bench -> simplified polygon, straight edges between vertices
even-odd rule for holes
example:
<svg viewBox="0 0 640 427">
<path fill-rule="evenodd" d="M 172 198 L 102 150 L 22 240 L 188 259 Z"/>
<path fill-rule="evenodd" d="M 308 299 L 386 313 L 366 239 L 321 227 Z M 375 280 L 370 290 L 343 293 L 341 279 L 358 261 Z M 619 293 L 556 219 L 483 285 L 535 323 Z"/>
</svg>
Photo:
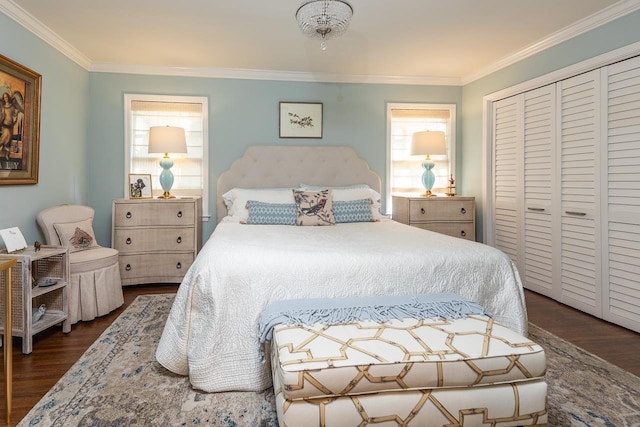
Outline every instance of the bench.
<svg viewBox="0 0 640 427">
<path fill-rule="evenodd" d="M 329 326 L 317 323 L 313 326 L 277 324 L 274 328 L 269 350 L 278 419 L 281 427 L 324 426 L 328 427 L 379 426 L 503 426 L 546 425 L 547 420 L 545 371 L 546 361 L 543 348 L 527 338 L 496 323 L 486 315 L 472 315 L 454 320 L 435 319 L 427 320 L 412 319 L 392 320 L 386 322 L 360 321 Z"/>
</svg>

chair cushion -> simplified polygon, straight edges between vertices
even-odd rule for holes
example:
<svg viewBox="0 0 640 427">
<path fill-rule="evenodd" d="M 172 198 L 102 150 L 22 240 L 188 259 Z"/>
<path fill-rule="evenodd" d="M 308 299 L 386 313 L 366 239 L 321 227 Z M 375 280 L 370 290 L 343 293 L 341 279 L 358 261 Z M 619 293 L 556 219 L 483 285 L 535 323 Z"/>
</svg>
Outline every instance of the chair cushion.
<svg viewBox="0 0 640 427">
<path fill-rule="evenodd" d="M 371 321 L 329 326 L 319 324 L 295 326 L 277 325 L 274 329 L 271 353 L 274 382 L 282 384 L 285 398 L 289 400 L 330 397 L 378 392 L 448 388 L 478 386 L 530 381 L 542 378 L 546 370 L 546 359 L 542 347 L 517 333 L 496 323 L 488 316 L 472 315 L 463 319 L 449 320 L 428 320 L 406 319 L 380 323 Z"/>
<path fill-rule="evenodd" d="M 96 270 L 110 266 L 118 263 L 118 258 L 119 252 L 115 249 L 98 246 L 94 246 L 86 250 L 83 250 L 70 253 L 69 260 L 71 273 L 76 273 Z"/>
</svg>

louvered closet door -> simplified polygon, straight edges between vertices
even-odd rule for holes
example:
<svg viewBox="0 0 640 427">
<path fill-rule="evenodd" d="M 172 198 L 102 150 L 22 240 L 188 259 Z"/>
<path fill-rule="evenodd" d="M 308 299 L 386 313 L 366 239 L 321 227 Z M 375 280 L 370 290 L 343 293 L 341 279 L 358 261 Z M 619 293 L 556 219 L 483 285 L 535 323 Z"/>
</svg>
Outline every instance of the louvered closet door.
<svg viewBox="0 0 640 427">
<path fill-rule="evenodd" d="M 555 195 L 554 187 L 555 183 L 554 177 L 556 160 L 555 145 L 555 125 L 556 121 L 555 84 L 524 93 L 524 132 L 523 137 L 524 155 L 524 205 L 523 214 L 524 218 L 523 237 L 524 270 L 522 274 L 525 287 L 551 297 L 558 298 L 560 286 L 554 287 L 554 247 L 553 206 L 552 199 Z"/>
<path fill-rule="evenodd" d="M 607 221 L 604 225 L 604 235 L 608 240 L 608 257 L 605 257 L 604 282 L 607 286 L 604 293 L 603 318 L 640 332 L 640 58 L 633 58 L 607 67 L 607 96 L 608 104 L 607 125 L 608 141 L 606 153 L 607 163 L 605 168 L 608 185 L 606 197 L 608 204 Z"/>
<path fill-rule="evenodd" d="M 494 227 L 494 246 L 504 252 L 521 268 L 519 255 L 520 229 L 520 211 L 519 207 L 520 193 L 520 157 L 519 142 L 521 134 L 522 95 L 497 101 L 493 105 L 493 181 L 494 211 L 493 215 Z"/>
<path fill-rule="evenodd" d="M 599 216 L 600 179 L 599 171 L 600 165 L 599 148 L 600 128 L 599 109 L 601 105 L 599 91 L 600 71 L 596 70 L 558 83 L 559 115 L 559 131 L 561 180 L 560 184 L 561 196 L 561 265 L 561 296 L 560 301 L 601 318 L 601 287 Z"/>
</svg>

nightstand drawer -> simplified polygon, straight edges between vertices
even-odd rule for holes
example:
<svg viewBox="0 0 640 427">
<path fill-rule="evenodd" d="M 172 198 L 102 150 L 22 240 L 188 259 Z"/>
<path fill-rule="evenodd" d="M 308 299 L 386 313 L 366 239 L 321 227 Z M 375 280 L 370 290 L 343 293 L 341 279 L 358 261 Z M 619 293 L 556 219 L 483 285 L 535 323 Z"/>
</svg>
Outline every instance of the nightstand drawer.
<svg viewBox="0 0 640 427">
<path fill-rule="evenodd" d="M 149 227 L 147 228 L 120 228 L 114 230 L 114 243 L 121 253 L 139 252 L 174 251 L 193 251 L 195 244 L 194 228 L 180 227 L 165 227 L 161 228 Z"/>
<path fill-rule="evenodd" d="M 167 202 L 161 200 L 151 202 L 117 203 L 114 207 L 114 216 L 113 221 L 119 227 L 129 227 L 149 225 L 195 225 L 196 214 L 194 210 L 196 206 L 193 202 Z"/>
<path fill-rule="evenodd" d="M 475 228 L 473 222 L 459 222 L 455 223 L 447 222 L 431 222 L 427 223 L 413 223 L 410 225 L 420 228 L 440 233 L 473 241 L 475 241 Z"/>
<path fill-rule="evenodd" d="M 194 257 L 193 253 L 164 253 L 156 254 L 120 255 L 119 259 L 121 278 L 123 282 L 137 283 L 137 279 L 144 279 L 148 283 L 153 282 L 152 278 L 157 278 L 157 283 L 173 282 L 180 283 L 184 275 L 194 261 Z"/>
<path fill-rule="evenodd" d="M 475 198 L 459 196 L 447 197 L 427 197 L 412 195 L 395 194 L 392 198 L 392 219 L 401 223 L 469 240 L 475 240 Z"/>
<path fill-rule="evenodd" d="M 471 221 L 474 216 L 474 201 L 467 201 L 451 199 L 446 199 L 442 201 L 438 200 L 412 200 L 410 203 L 410 209 L 409 213 L 411 222 L 419 222 L 423 220 L 436 221 L 440 220 L 449 221 Z"/>
</svg>

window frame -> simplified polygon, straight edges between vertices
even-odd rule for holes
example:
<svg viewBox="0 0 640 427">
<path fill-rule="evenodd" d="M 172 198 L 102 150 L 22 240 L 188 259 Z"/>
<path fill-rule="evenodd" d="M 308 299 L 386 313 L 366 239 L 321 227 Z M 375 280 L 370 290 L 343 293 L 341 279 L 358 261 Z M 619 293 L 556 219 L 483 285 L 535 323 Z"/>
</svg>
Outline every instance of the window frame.
<svg viewBox="0 0 640 427">
<path fill-rule="evenodd" d="M 128 182 L 128 177 L 131 170 L 132 118 L 131 104 L 135 101 L 162 102 L 171 103 L 197 103 L 202 104 L 202 118 L 203 122 L 202 161 L 203 185 L 201 199 L 202 197 L 202 221 L 208 221 L 210 217 L 209 210 L 209 148 L 208 125 L 209 117 L 208 98 L 204 96 L 162 95 L 138 94 L 128 93 L 124 95 L 124 116 L 125 121 L 124 132 L 124 157 L 124 162 L 125 166 L 124 175 L 124 185 L 123 192 L 125 199 L 129 193 Z"/>
<path fill-rule="evenodd" d="M 394 103 L 387 103 L 387 109 L 386 113 L 387 119 L 386 163 L 385 208 L 387 214 L 391 214 L 392 210 L 391 177 L 391 169 L 392 162 L 391 155 L 392 135 L 391 137 L 392 114 L 392 110 L 400 109 L 405 110 L 448 110 L 450 115 L 449 122 L 447 126 L 447 133 L 449 137 L 447 152 L 449 164 L 449 172 L 455 179 L 456 175 L 456 151 L 457 139 L 456 135 L 457 121 L 456 111 L 457 109 L 457 104 L 429 103 L 409 103 L 398 102 Z"/>
</svg>

